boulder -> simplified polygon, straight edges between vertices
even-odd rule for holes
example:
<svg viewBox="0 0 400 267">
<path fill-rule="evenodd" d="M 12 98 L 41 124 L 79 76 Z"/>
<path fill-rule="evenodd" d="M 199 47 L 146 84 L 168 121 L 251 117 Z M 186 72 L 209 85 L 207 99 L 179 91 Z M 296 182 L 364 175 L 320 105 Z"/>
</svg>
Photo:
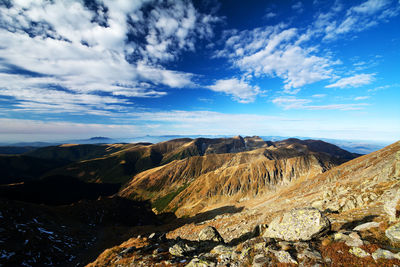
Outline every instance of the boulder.
<svg viewBox="0 0 400 267">
<path fill-rule="evenodd" d="M 387 229 L 386 228 L 385 234 L 392 242 L 399 243 L 400 241 L 400 223 L 398 223 L 392 226 Z"/>
<path fill-rule="evenodd" d="M 266 266 L 269 262 L 270 261 L 269 258 L 268 258 L 263 254 L 258 254 L 256 255 L 255 255 L 253 260 L 252 267 L 261 267 Z"/>
<path fill-rule="evenodd" d="M 372 256 L 374 260 L 383 259 L 390 259 L 388 260 L 395 259 L 400 259 L 400 253 L 395 254 L 390 251 L 382 249 L 377 249 L 376 251 L 372 253 Z"/>
<path fill-rule="evenodd" d="M 225 254 L 229 254 L 233 253 L 234 248 L 223 245 L 219 245 L 215 247 L 209 252 L 212 254 L 216 254 L 220 255 Z"/>
<path fill-rule="evenodd" d="M 189 244 L 184 244 L 183 242 L 179 242 L 169 248 L 169 252 L 171 255 L 181 257 L 186 255 L 190 253 L 195 251 L 196 250 L 195 248 L 188 245 Z"/>
<path fill-rule="evenodd" d="M 365 223 L 357 226 L 352 230 L 359 231 L 361 231 L 368 230 L 372 228 L 375 228 L 380 226 L 380 223 L 376 222 L 367 222 L 369 223 Z"/>
<path fill-rule="evenodd" d="M 216 264 L 210 261 L 196 258 L 192 259 L 185 267 L 215 267 L 216 265 Z"/>
<path fill-rule="evenodd" d="M 354 232 L 353 232 L 349 234 L 345 241 L 345 244 L 351 247 L 359 247 L 363 245 L 363 242 L 358 234 Z"/>
<path fill-rule="evenodd" d="M 224 243 L 224 241 L 220 234 L 219 233 L 215 228 L 211 226 L 207 226 L 201 230 L 198 236 L 200 242 L 201 241 L 212 241 L 220 243 Z"/>
<path fill-rule="evenodd" d="M 280 263 L 285 263 L 298 264 L 297 261 L 295 261 L 289 253 L 285 251 L 277 251 L 273 253 L 277 259 Z"/>
<path fill-rule="evenodd" d="M 276 217 L 271 223 L 264 233 L 264 237 L 276 238 L 281 239 L 288 241 L 307 241 L 320 236 L 329 231 L 330 227 L 330 223 L 328 218 L 323 215 L 318 209 L 312 208 L 303 208 L 299 209 L 295 209 L 282 215 L 281 217 Z"/>
<path fill-rule="evenodd" d="M 349 250 L 349 254 L 350 253 L 356 256 L 361 258 L 370 256 L 370 254 L 362 249 L 358 247 L 353 247 Z"/>
</svg>

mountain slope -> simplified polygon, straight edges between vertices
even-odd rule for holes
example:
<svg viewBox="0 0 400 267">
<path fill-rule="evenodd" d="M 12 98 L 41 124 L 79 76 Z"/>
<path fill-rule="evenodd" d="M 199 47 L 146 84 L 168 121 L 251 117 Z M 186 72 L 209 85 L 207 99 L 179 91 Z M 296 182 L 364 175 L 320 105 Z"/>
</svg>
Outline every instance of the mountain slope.
<svg viewBox="0 0 400 267">
<path fill-rule="evenodd" d="M 356 158 L 315 177 L 312 181 L 303 181 L 295 184 L 285 189 L 283 193 L 288 198 L 292 197 L 297 199 L 301 196 L 307 195 L 302 201 L 314 202 L 323 209 L 327 209 L 339 211 L 345 211 L 357 208 L 366 207 L 370 205 L 384 205 L 386 200 L 392 198 L 395 191 L 400 189 L 400 141 L 367 155 Z M 293 193 L 298 195 L 294 197 Z"/>
<path fill-rule="evenodd" d="M 345 161 L 345 159 L 325 153 L 313 152 L 304 145 L 291 142 L 286 144 L 280 143 L 278 147 L 270 146 L 264 142 L 259 149 L 235 153 L 211 154 L 203 153 L 203 156 L 196 156 L 174 161 L 168 164 L 139 173 L 121 190 L 120 195 L 129 198 L 150 199 L 158 211 L 175 211 L 178 216 L 194 214 L 212 203 L 222 203 L 226 201 L 238 201 L 261 195 L 280 185 L 288 185 L 292 180 L 309 179 Z M 235 150 L 246 149 L 245 142 L 240 146 L 235 146 Z M 219 149 L 225 145 L 218 144 Z M 215 151 L 209 149 L 205 151 Z"/>
<path fill-rule="evenodd" d="M 130 144 L 120 147 L 118 151 L 103 156 L 99 158 L 94 158 L 80 161 L 59 169 L 51 171 L 49 174 L 54 175 L 66 175 L 76 177 L 84 181 L 89 182 L 124 183 L 131 179 L 134 175 L 148 169 L 169 163 L 169 162 L 195 156 L 199 156 L 209 154 L 221 154 L 252 150 L 261 147 L 267 146 L 272 143 L 263 141 L 259 138 L 249 137 L 246 138 L 238 137 L 232 138 L 224 138 L 212 139 L 202 138 L 192 139 L 188 138 L 176 139 L 155 144 Z"/>
<path fill-rule="evenodd" d="M 79 161 L 102 157 L 123 149 L 129 145 L 116 144 L 108 145 L 103 145 L 87 144 L 83 145 L 73 144 L 64 144 L 57 146 L 50 146 L 37 149 L 24 154 L 29 156 L 44 159 L 54 159 L 63 160 L 71 162 Z"/>
<path fill-rule="evenodd" d="M 42 175 L 51 170 L 62 166 L 67 164 L 68 162 L 58 160 L 50 159 L 43 159 L 22 155 L 0 155 L 0 168 L 1 172 L 0 179 L 0 184 L 4 184 L 15 183 L 26 181 L 35 180 L 39 179 Z"/>
</svg>

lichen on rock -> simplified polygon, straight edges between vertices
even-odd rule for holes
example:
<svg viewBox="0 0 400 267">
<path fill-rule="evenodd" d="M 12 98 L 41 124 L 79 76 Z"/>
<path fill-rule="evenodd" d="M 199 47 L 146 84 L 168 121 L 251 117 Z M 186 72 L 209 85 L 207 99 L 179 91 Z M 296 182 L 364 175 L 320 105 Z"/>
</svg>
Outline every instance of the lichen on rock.
<svg viewBox="0 0 400 267">
<path fill-rule="evenodd" d="M 299 241 L 297 240 L 307 241 L 320 236 L 329 231 L 330 227 L 330 223 L 329 219 L 322 214 L 318 209 L 312 208 L 302 208 L 300 209 L 294 209 L 282 215 L 282 217 L 277 217 L 272 221 L 267 229 L 264 234 L 264 237 L 276 238 L 281 239 L 288 241 Z"/>
</svg>

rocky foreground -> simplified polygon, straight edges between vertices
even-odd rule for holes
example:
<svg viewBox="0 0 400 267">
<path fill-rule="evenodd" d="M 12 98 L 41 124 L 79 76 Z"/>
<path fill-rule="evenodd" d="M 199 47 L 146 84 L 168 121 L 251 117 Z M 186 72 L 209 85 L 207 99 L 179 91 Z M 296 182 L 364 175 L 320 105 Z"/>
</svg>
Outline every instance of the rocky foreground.
<svg viewBox="0 0 400 267">
<path fill-rule="evenodd" d="M 225 240 L 215 227 L 209 225 L 219 220 L 211 220 L 201 224 L 202 230 L 196 231 L 197 237 L 194 241 L 178 237 L 172 238 L 164 233 L 153 233 L 144 237 L 138 236 L 127 241 L 102 253 L 97 260 L 87 266 L 261 266 L 396 266 L 400 265 L 400 223 L 389 223 L 385 221 L 368 219 L 356 221 L 349 224 L 332 223 L 327 215 L 314 208 L 304 208 L 300 209 L 294 209 L 275 218 L 267 225 L 258 225 L 251 231 L 245 232 L 239 237 Z"/>
</svg>

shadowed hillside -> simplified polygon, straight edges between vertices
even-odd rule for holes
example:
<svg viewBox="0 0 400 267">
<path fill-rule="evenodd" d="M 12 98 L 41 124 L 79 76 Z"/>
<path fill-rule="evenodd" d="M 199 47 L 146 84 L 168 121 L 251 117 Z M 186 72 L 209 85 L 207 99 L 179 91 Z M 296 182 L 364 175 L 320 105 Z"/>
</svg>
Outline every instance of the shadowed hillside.
<svg viewBox="0 0 400 267">
<path fill-rule="evenodd" d="M 0 184 L 4 184 L 15 183 L 32 180 L 36 180 L 38 179 L 47 172 L 54 169 L 65 165 L 69 163 L 65 161 L 54 159 L 43 159 L 22 155 L 0 155 L 0 167 L 1 171 L 0 180 Z"/>
<path fill-rule="evenodd" d="M 41 204 L 41 203 L 51 205 L 70 204 L 83 199 L 96 199 L 101 196 L 108 196 L 117 193 L 120 187 L 118 184 L 108 184 L 86 183 L 81 181 L 76 178 L 65 176 L 49 176 L 40 180 L 28 181 L 20 183 L 8 185 L 0 185 L 0 198 L 3 198 Z"/>
</svg>

